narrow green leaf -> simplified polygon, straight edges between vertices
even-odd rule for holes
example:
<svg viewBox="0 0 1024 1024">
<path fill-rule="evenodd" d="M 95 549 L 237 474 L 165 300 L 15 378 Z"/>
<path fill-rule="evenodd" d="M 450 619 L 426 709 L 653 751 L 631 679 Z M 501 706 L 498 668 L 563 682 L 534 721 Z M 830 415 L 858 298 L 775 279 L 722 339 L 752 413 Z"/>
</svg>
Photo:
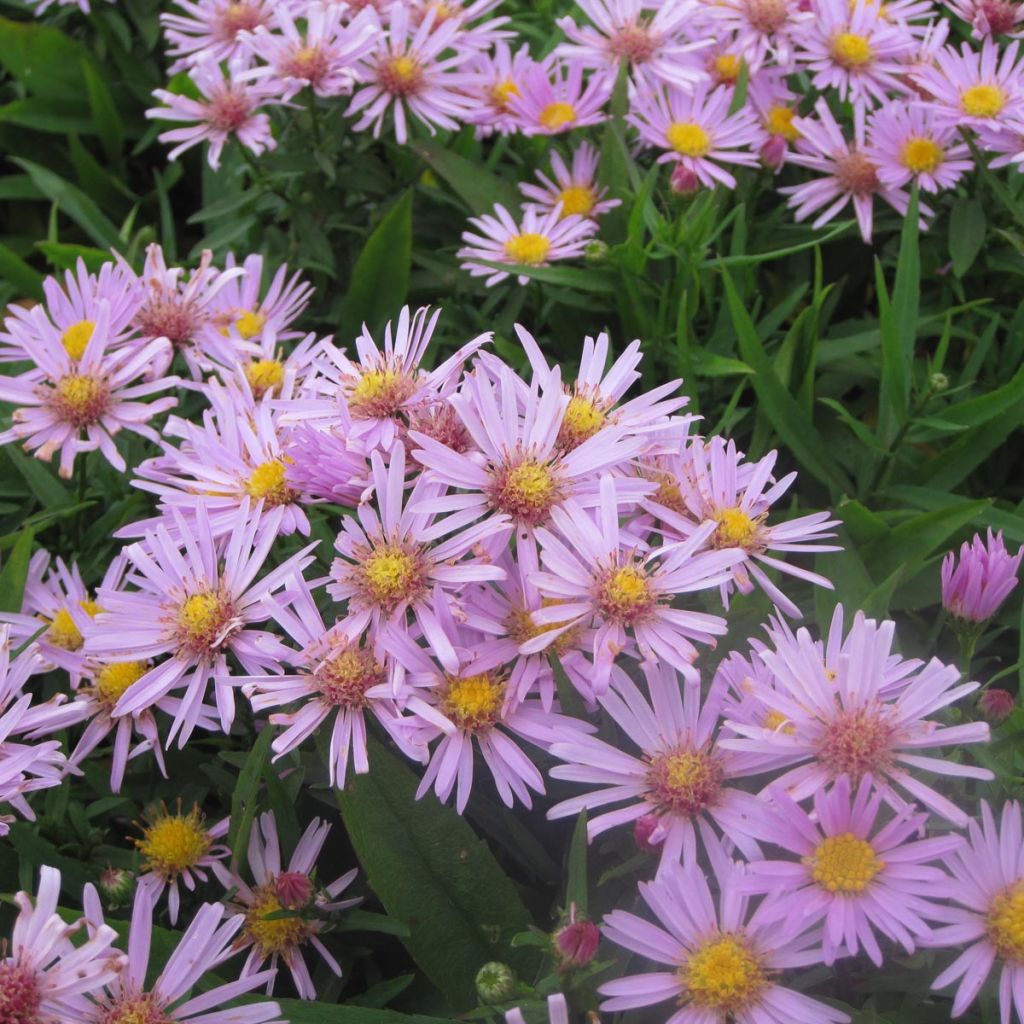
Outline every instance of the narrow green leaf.
<svg viewBox="0 0 1024 1024">
<path fill-rule="evenodd" d="M 81 258 L 89 271 L 95 273 L 99 271 L 105 263 L 111 262 L 115 259 L 109 251 L 87 246 L 63 243 L 41 241 L 36 243 L 36 247 L 43 253 L 54 267 L 60 270 L 72 269 Z"/>
<path fill-rule="evenodd" d="M 16 446 L 8 446 L 3 450 L 18 472 L 26 481 L 32 493 L 46 509 L 52 511 L 64 508 L 73 504 L 74 498 L 56 478 L 50 468 L 39 461 L 26 455 Z"/>
<path fill-rule="evenodd" d="M 986 233 L 986 219 L 983 205 L 978 198 L 964 198 L 956 200 L 950 215 L 949 236 L 949 247 L 953 265 L 954 274 L 961 278 L 972 266 L 984 242 Z"/>
<path fill-rule="evenodd" d="M 342 333 L 346 340 L 356 337 L 364 323 L 374 332 L 383 326 L 384 322 L 397 313 L 404 303 L 408 288 L 411 265 L 412 231 L 412 191 L 408 189 L 390 209 L 367 239 L 354 265 L 342 312 Z"/>
<path fill-rule="evenodd" d="M 515 276 L 523 276 L 556 285 L 563 285 L 584 292 L 593 292 L 612 295 L 619 293 L 621 289 L 620 284 L 606 272 L 594 269 L 584 270 L 565 267 L 508 265 L 480 259 L 473 262 L 495 270 L 500 270 Z"/>
<path fill-rule="evenodd" d="M 124 144 L 124 127 L 116 105 L 106 84 L 89 61 L 83 61 L 81 66 L 87 90 L 90 109 L 102 144 L 107 157 L 113 164 L 120 160 Z"/>
<path fill-rule="evenodd" d="M 25 528 L 21 533 L 0 571 L 0 611 L 16 613 L 21 611 L 23 597 L 34 541 L 34 531 L 30 528 Z"/>
<path fill-rule="evenodd" d="M 0 243 L 0 278 L 7 280 L 16 288 L 20 296 L 39 300 L 43 298 L 42 284 L 43 276 L 22 259 L 11 249 Z"/>
<path fill-rule="evenodd" d="M 438 142 L 427 140 L 417 140 L 409 143 L 409 148 L 428 164 L 432 171 L 447 183 L 474 214 L 489 213 L 496 204 L 502 204 L 514 217 L 519 209 L 520 197 L 515 188 L 504 179 L 490 173 L 477 162 L 466 159 Z"/>
<path fill-rule="evenodd" d="M 261 777 L 268 762 L 274 731 L 271 727 L 264 727 L 247 756 L 231 799 L 231 811 L 228 844 L 232 852 L 231 868 L 236 869 L 244 863 L 251 830 L 258 807 L 258 793 Z"/>
<path fill-rule="evenodd" d="M 529 928 L 531 920 L 512 883 L 501 870 L 488 849 L 459 814 L 438 802 L 431 793 L 416 801 L 417 778 L 405 764 L 380 743 L 370 741 L 370 774 L 355 777 L 338 797 L 348 834 L 373 889 L 391 918 L 408 922 L 410 934 L 404 943 L 426 976 L 443 992 L 457 1013 L 477 1005 L 474 980 L 482 964 L 495 960 L 507 962 L 524 974 L 535 961 L 529 950 L 512 950 L 511 937 Z"/>
<path fill-rule="evenodd" d="M 0 65 L 23 84 L 30 94 L 66 102 L 70 96 L 72 99 L 83 94 L 82 63 L 94 61 L 87 48 L 58 29 L 38 22 L 10 20 L 0 17 Z"/>
</svg>

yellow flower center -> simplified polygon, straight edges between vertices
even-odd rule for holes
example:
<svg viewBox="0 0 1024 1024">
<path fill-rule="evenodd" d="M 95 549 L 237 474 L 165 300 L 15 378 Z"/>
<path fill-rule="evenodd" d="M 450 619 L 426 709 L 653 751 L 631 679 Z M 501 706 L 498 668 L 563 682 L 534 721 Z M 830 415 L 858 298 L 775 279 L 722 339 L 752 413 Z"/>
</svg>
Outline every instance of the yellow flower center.
<svg viewBox="0 0 1024 1024">
<path fill-rule="evenodd" d="M 766 118 L 766 129 L 771 134 L 781 136 L 791 143 L 802 137 L 793 122 L 797 112 L 793 109 L 782 105 L 771 107 Z"/>
<path fill-rule="evenodd" d="M 364 589 L 372 603 L 379 605 L 387 614 L 404 600 L 413 600 L 420 592 L 424 585 L 422 569 L 414 555 L 397 544 L 385 544 L 371 551 L 359 567 Z"/>
<path fill-rule="evenodd" d="M 501 110 L 508 110 L 509 102 L 511 97 L 520 95 L 520 91 L 516 83 L 511 79 L 507 79 L 494 85 L 491 90 L 491 96 L 493 104 Z"/>
<path fill-rule="evenodd" d="M 932 173 L 942 164 L 944 157 L 943 149 L 931 139 L 920 137 L 911 137 L 904 145 L 901 152 L 901 161 L 905 167 L 915 173 Z"/>
<path fill-rule="evenodd" d="M 144 661 L 131 661 L 129 662 L 108 664 L 101 667 L 95 678 L 94 685 L 94 695 L 102 703 L 110 708 L 114 707 L 123 694 L 148 671 L 149 665 Z"/>
<path fill-rule="evenodd" d="M 995 85 L 979 84 L 965 89 L 961 94 L 961 105 L 964 112 L 970 116 L 979 117 L 993 117 L 1001 112 L 1006 102 L 1006 98 L 1001 88 Z"/>
<path fill-rule="evenodd" d="M 366 419 L 377 418 L 385 418 L 395 414 L 416 391 L 416 383 L 407 373 L 389 368 L 365 371 L 351 387 L 348 396 L 349 409 L 354 417 Z"/>
<path fill-rule="evenodd" d="M 46 636 L 48 641 L 52 646 L 69 651 L 78 651 L 82 646 L 84 641 L 81 633 L 67 608 L 60 608 L 48 625 Z M 104 609 L 94 601 L 86 599 L 78 602 L 80 608 L 93 618 Z"/>
<path fill-rule="evenodd" d="M 467 731 L 477 731 L 493 726 L 500 714 L 505 693 L 504 681 L 490 674 L 485 673 L 461 678 L 448 677 L 445 691 L 440 703 L 440 710 L 458 728 Z"/>
<path fill-rule="evenodd" d="M 558 622 L 539 624 L 535 622 L 531 612 L 524 608 L 512 610 L 505 624 L 510 638 L 519 645 L 560 627 L 563 623 Z M 574 647 L 579 635 L 579 629 L 572 628 L 559 635 L 548 648 L 561 656 Z M 564 603 L 561 599 L 544 598 L 541 605 L 546 607 Z"/>
<path fill-rule="evenodd" d="M 721 54 L 714 59 L 713 66 L 714 74 L 720 82 L 733 83 L 738 79 L 741 67 L 741 59 L 735 54 Z"/>
<path fill-rule="evenodd" d="M 61 342 L 68 355 L 72 360 L 77 361 L 81 359 L 90 340 L 95 330 L 95 323 L 90 320 L 83 320 L 71 326 L 65 330 L 61 338 Z"/>
<path fill-rule="evenodd" d="M 295 51 L 288 60 L 284 69 L 288 75 L 316 83 L 325 76 L 330 68 L 330 59 L 327 53 L 319 47 L 305 46 Z"/>
<path fill-rule="evenodd" d="M 371 652 L 357 647 L 351 647 L 324 661 L 315 671 L 315 678 L 324 701 L 332 706 L 349 707 L 364 707 L 367 703 L 365 695 L 368 689 L 384 680 L 384 671 Z"/>
<path fill-rule="evenodd" d="M 862 893 L 886 864 L 877 856 L 870 843 L 849 833 L 827 837 L 818 845 L 809 861 L 812 877 L 818 884 L 832 893 L 849 894 Z"/>
<path fill-rule="evenodd" d="M 551 467 L 533 458 L 526 458 L 517 464 L 506 469 L 499 477 L 491 497 L 492 503 L 497 510 L 508 514 L 531 525 L 538 525 L 546 519 L 551 508 L 558 496 L 558 483 Z"/>
<path fill-rule="evenodd" d="M 636 566 L 622 566 L 608 572 L 599 582 L 597 593 L 597 604 L 604 617 L 630 626 L 645 617 L 656 602 L 648 577 L 642 569 Z"/>
<path fill-rule="evenodd" d="M 563 128 L 576 120 L 578 115 L 573 105 L 567 102 L 557 101 L 547 105 L 541 112 L 538 119 L 541 126 L 553 131 Z"/>
<path fill-rule="evenodd" d="M 398 55 L 384 61 L 381 65 L 378 72 L 378 80 L 384 90 L 394 95 L 403 97 L 413 95 L 419 91 L 423 83 L 423 72 L 421 67 L 415 59 L 407 55 Z"/>
<path fill-rule="evenodd" d="M 764 728 L 774 731 L 780 731 L 788 735 L 792 735 L 796 732 L 793 725 L 782 712 L 773 709 L 768 711 L 764 719 L 763 724 Z"/>
<path fill-rule="evenodd" d="M 873 59 L 873 53 L 869 38 L 855 33 L 845 32 L 839 34 L 833 39 L 831 48 L 832 56 L 839 65 L 847 69 L 857 69 L 867 64 Z"/>
<path fill-rule="evenodd" d="M 267 508 L 289 503 L 296 499 L 298 493 L 286 483 L 286 467 L 281 460 L 274 459 L 256 466 L 245 485 L 246 492 L 255 499 L 264 501 Z"/>
<path fill-rule="evenodd" d="M 53 394 L 53 402 L 55 410 L 61 419 L 79 428 L 95 424 L 109 408 L 110 391 L 105 381 L 97 377 L 77 374 L 69 374 L 56 383 Z"/>
<path fill-rule="evenodd" d="M 236 319 L 234 323 L 235 328 L 243 339 L 249 340 L 260 335 L 267 319 L 261 312 L 257 311 L 244 311 Z"/>
<path fill-rule="evenodd" d="M 144 859 L 143 868 L 147 871 L 154 871 L 166 880 L 172 880 L 186 870 L 195 867 L 208 853 L 212 845 L 212 839 L 203 823 L 203 818 L 197 806 L 188 815 L 164 813 L 143 830 L 143 838 L 133 841 Z"/>
<path fill-rule="evenodd" d="M 723 769 L 717 759 L 705 751 L 684 749 L 655 756 L 651 761 L 648 771 L 648 797 L 661 813 L 689 816 L 703 812 L 717 801 L 724 777 Z"/>
<path fill-rule="evenodd" d="M 245 934 L 253 943 L 261 959 L 289 952 L 306 941 L 315 929 L 298 915 L 277 917 L 272 916 L 285 910 L 277 896 L 274 882 L 256 889 L 253 894 L 253 900 L 246 911 L 244 929 Z"/>
<path fill-rule="evenodd" d="M 719 548 L 738 547 L 748 550 L 754 548 L 757 544 L 760 527 L 764 520 L 764 516 L 751 517 L 737 507 L 718 510 L 712 518 L 719 524 L 712 538 L 712 545 Z"/>
<path fill-rule="evenodd" d="M 246 378 L 255 397 L 260 398 L 269 391 L 276 390 L 281 385 L 284 375 L 284 364 L 277 360 L 261 359 L 249 363 L 245 369 Z"/>
<path fill-rule="evenodd" d="M 216 592 L 208 591 L 189 596 L 182 604 L 178 612 L 178 633 L 182 645 L 197 654 L 205 653 L 222 643 L 232 628 L 233 610 L 229 602 Z"/>
<path fill-rule="evenodd" d="M 558 443 L 562 448 L 573 449 L 596 434 L 604 424 L 606 417 L 605 413 L 596 402 L 586 396 L 577 394 L 571 397 L 564 414 L 558 437 Z"/>
<path fill-rule="evenodd" d="M 562 190 L 559 194 L 559 199 L 562 204 L 562 216 L 578 215 L 585 216 L 589 215 L 597 200 L 597 195 L 591 187 L 584 185 L 572 185 Z"/>
<path fill-rule="evenodd" d="M 547 258 L 550 248 L 550 240 L 543 235 L 533 232 L 526 232 L 511 236 L 504 244 L 504 252 L 512 262 L 524 265 L 535 266 L 543 264 Z"/>
<path fill-rule="evenodd" d="M 1019 881 L 995 896 L 990 906 L 988 916 L 988 931 L 990 939 L 998 954 L 1004 960 L 1019 963 L 1024 962 L 1024 882 Z"/>
<path fill-rule="evenodd" d="M 682 155 L 690 157 L 704 157 L 711 149 L 711 138 L 707 131 L 699 125 L 693 122 L 674 122 L 666 131 L 666 138 L 671 148 Z"/>
<path fill-rule="evenodd" d="M 725 1018 L 738 1014 L 754 1001 L 766 983 L 765 972 L 758 958 L 741 935 L 721 934 L 704 941 L 689 957 L 680 969 L 679 977 L 683 987 L 682 997 L 684 1001 L 715 1012 Z"/>
<path fill-rule="evenodd" d="M 99 1017 L 95 1018 L 98 1024 L 174 1024 L 160 1009 L 153 995 L 144 993 L 143 995 L 124 997 L 114 1004 L 103 1008 Z"/>
</svg>

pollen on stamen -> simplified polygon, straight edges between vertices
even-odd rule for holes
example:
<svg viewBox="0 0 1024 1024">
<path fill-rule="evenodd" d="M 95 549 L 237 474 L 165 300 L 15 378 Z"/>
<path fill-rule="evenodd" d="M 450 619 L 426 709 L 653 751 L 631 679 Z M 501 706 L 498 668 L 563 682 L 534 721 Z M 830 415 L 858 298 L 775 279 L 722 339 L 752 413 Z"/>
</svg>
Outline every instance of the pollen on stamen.
<svg viewBox="0 0 1024 1024">
<path fill-rule="evenodd" d="M 246 939 L 252 944 L 261 960 L 287 954 L 306 942 L 315 930 L 312 924 L 295 913 L 287 914 L 288 908 L 283 905 L 278 895 L 276 882 L 272 882 L 255 889 L 245 915 L 245 921 L 241 938 Z"/>
<path fill-rule="evenodd" d="M 869 842 L 850 833 L 826 837 L 816 848 L 813 854 L 808 860 L 813 880 L 830 893 L 850 896 L 862 893 L 885 865 L 877 855 Z"/>
<path fill-rule="evenodd" d="M 361 553 L 357 563 L 353 568 L 355 583 L 366 603 L 377 606 L 385 615 L 390 615 L 401 603 L 411 603 L 425 593 L 427 586 L 427 574 L 418 550 L 398 543 L 385 542 Z"/>
<path fill-rule="evenodd" d="M 346 398 L 351 415 L 357 419 L 385 418 L 395 415 L 417 390 L 417 383 L 412 376 L 401 368 L 382 367 L 363 372 L 361 376 L 346 385 Z"/>
<path fill-rule="evenodd" d="M 714 548 L 726 548 L 739 547 L 749 551 L 758 549 L 762 525 L 767 517 L 766 513 L 753 517 L 738 507 L 717 510 L 712 517 L 718 524 L 710 542 Z"/>
<path fill-rule="evenodd" d="M 114 1003 L 103 1008 L 96 1024 L 173 1024 L 173 1020 L 165 1014 L 154 996 L 148 993 L 144 994 L 122 996 Z"/>
<path fill-rule="evenodd" d="M 691 122 L 675 122 L 666 129 L 666 139 L 671 148 L 680 154 L 689 157 L 703 157 L 711 150 L 711 136 L 698 124 Z"/>
<path fill-rule="evenodd" d="M 609 52 L 615 57 L 626 60 L 633 64 L 640 64 L 649 60 L 657 50 L 660 43 L 660 38 L 656 36 L 647 28 L 639 24 L 635 24 L 618 29 L 609 39 L 607 45 Z"/>
<path fill-rule="evenodd" d="M 56 613 L 47 628 L 46 635 L 47 641 L 54 646 L 64 650 L 72 652 L 80 649 L 84 642 L 81 632 L 76 624 L 67 608 L 61 608 Z M 78 602 L 79 607 L 89 616 L 94 617 L 103 610 L 99 604 L 90 599 L 85 599 Z"/>
<path fill-rule="evenodd" d="M 490 493 L 490 503 L 497 511 L 507 513 L 515 519 L 531 526 L 537 526 L 546 521 L 554 504 L 561 498 L 561 488 L 553 465 L 531 457 L 524 457 L 502 467 L 497 471 Z"/>
<path fill-rule="evenodd" d="M 204 591 L 188 596 L 177 611 L 176 633 L 183 648 L 196 655 L 206 654 L 223 644 L 238 624 L 232 604 L 226 597 L 215 591 Z"/>
<path fill-rule="evenodd" d="M 154 819 L 142 828 L 143 838 L 133 840 L 143 859 L 143 870 L 155 872 L 167 881 L 175 880 L 181 873 L 198 865 L 211 849 L 213 840 L 204 824 L 204 818 L 198 807 L 194 806 L 188 814 L 182 814 L 180 808 L 173 815 L 163 806 Z"/>
<path fill-rule="evenodd" d="M 36 972 L 14 959 L 7 960 L 6 939 L 0 946 L 0 1020 L 6 1024 L 37 1024 L 41 1000 Z"/>
<path fill-rule="evenodd" d="M 542 110 L 538 117 L 540 125 L 550 130 L 559 130 L 575 122 L 578 116 L 576 109 L 572 104 L 562 101 L 557 101 L 549 104 Z"/>
<path fill-rule="evenodd" d="M 557 440 L 557 444 L 565 450 L 574 449 L 597 433 L 605 423 L 607 416 L 599 401 L 584 394 L 577 393 L 571 397 L 564 413 Z"/>
<path fill-rule="evenodd" d="M 1024 964 L 1024 882 L 1018 882 L 995 895 L 990 905 L 987 917 L 988 935 L 1000 959 L 1015 964 Z"/>
<path fill-rule="evenodd" d="M 249 363 L 245 368 L 245 375 L 253 394 L 257 399 L 262 398 L 265 394 L 276 392 L 284 380 L 284 365 L 277 359 L 260 359 Z"/>
<path fill-rule="evenodd" d="M 766 973 L 761 961 L 742 934 L 734 933 L 720 933 L 706 939 L 690 955 L 678 973 L 683 987 L 680 997 L 681 1005 L 693 1005 L 723 1020 L 730 1019 L 752 1005 L 767 982 Z"/>
<path fill-rule="evenodd" d="M 326 658 L 318 665 L 313 674 L 313 679 L 322 701 L 334 707 L 361 708 L 367 705 L 366 690 L 385 681 L 385 671 L 371 651 L 352 645 Z"/>
<path fill-rule="evenodd" d="M 76 362 L 80 360 L 84 354 L 86 348 L 92 337 L 95 330 L 95 323 L 90 320 L 83 320 L 72 325 L 64 331 L 61 337 L 61 343 L 70 358 Z"/>
<path fill-rule="evenodd" d="M 596 596 L 597 605 L 602 615 L 623 625 L 634 625 L 646 618 L 656 604 L 656 597 L 647 574 L 638 566 L 628 565 L 609 569 L 598 580 Z"/>
<path fill-rule="evenodd" d="M 112 709 L 127 690 L 149 670 L 149 663 L 145 661 L 131 661 L 103 665 L 96 674 L 93 685 L 93 696 L 108 709 Z"/>
<path fill-rule="evenodd" d="M 710 752 L 685 748 L 653 756 L 648 769 L 648 797 L 660 813 L 687 816 L 699 814 L 718 803 L 724 779 L 724 771 L 719 761 Z"/>
<path fill-rule="evenodd" d="M 505 696 L 505 681 L 491 672 L 464 677 L 447 677 L 439 705 L 441 712 L 459 729 L 470 732 L 482 731 L 491 727 L 499 720 Z"/>
<path fill-rule="evenodd" d="M 111 403 L 110 388 L 104 379 L 94 376 L 78 374 L 70 374 L 61 378 L 56 384 L 51 394 L 50 402 L 54 412 L 59 418 L 75 427 L 82 428 L 96 424 L 108 411 Z"/>
<path fill-rule="evenodd" d="M 377 82 L 383 90 L 396 97 L 406 97 L 415 95 L 423 89 L 424 75 L 422 68 L 415 58 L 407 55 L 396 55 L 382 61 L 377 70 Z"/>
<path fill-rule="evenodd" d="M 298 491 L 288 485 L 286 478 L 286 468 L 284 462 L 278 459 L 272 459 L 255 467 L 245 483 L 245 491 L 255 499 L 264 501 L 265 509 L 294 502 L 299 496 Z"/>
<path fill-rule="evenodd" d="M 551 244 L 549 239 L 544 235 L 534 232 L 524 232 L 510 236 L 504 243 L 504 250 L 509 259 L 515 263 L 528 266 L 537 266 L 543 264 L 547 259 Z"/>
<path fill-rule="evenodd" d="M 844 711 L 828 722 L 818 744 L 820 761 L 835 778 L 846 773 L 855 783 L 868 772 L 880 778 L 891 768 L 893 759 L 892 748 L 893 727 L 882 715 L 879 708 L 861 708 Z"/>
</svg>

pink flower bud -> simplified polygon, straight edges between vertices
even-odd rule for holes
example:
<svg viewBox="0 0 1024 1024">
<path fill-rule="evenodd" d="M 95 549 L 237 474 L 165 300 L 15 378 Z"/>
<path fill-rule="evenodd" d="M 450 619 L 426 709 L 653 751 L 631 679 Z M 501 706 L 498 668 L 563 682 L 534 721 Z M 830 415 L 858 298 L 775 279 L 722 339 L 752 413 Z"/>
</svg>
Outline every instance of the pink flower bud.
<svg viewBox="0 0 1024 1024">
<path fill-rule="evenodd" d="M 635 844 L 639 850 L 646 853 L 655 853 L 659 852 L 659 846 L 651 842 L 650 837 L 658 826 L 659 822 L 657 815 L 649 814 L 641 817 L 635 822 L 633 831 Z"/>
<path fill-rule="evenodd" d="M 778 170 L 784 165 L 788 148 L 786 139 L 780 135 L 770 135 L 760 149 L 760 160 L 767 167 L 774 170 Z"/>
<path fill-rule="evenodd" d="M 275 893 L 282 908 L 293 910 L 303 907 L 310 902 L 313 892 L 312 884 L 308 876 L 299 872 L 284 872 L 277 877 L 275 884 Z"/>
<path fill-rule="evenodd" d="M 1017 555 L 1010 555 L 1004 545 L 1001 532 L 995 535 L 989 530 L 985 540 L 978 534 L 970 542 L 962 545 L 958 561 L 955 552 L 949 552 L 944 558 L 941 570 L 943 607 L 956 618 L 976 623 L 985 622 L 993 616 L 1017 584 L 1017 574 L 1024 549 L 1018 550 Z"/>
<path fill-rule="evenodd" d="M 1009 717 L 1016 705 L 1016 699 L 1014 695 L 1004 689 L 987 689 L 981 696 L 978 701 L 979 706 L 985 716 L 990 722 L 997 723 L 1002 721 Z"/>
<path fill-rule="evenodd" d="M 700 188 L 699 180 L 693 171 L 681 164 L 677 164 L 672 171 L 670 182 L 670 187 L 675 194 L 688 196 L 695 194 Z"/>
<path fill-rule="evenodd" d="M 596 954 L 600 937 L 599 928 L 592 921 L 578 920 L 569 923 L 555 933 L 554 940 L 556 952 L 563 968 L 576 968 L 585 966 L 591 962 Z"/>
</svg>

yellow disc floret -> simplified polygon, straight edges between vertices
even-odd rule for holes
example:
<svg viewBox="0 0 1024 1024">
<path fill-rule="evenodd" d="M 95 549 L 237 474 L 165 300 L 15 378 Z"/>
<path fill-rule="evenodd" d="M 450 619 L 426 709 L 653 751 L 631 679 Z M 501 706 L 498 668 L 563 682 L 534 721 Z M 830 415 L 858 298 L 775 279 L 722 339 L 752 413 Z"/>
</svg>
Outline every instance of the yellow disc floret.
<svg viewBox="0 0 1024 1024">
<path fill-rule="evenodd" d="M 965 89 L 961 94 L 961 107 L 966 114 L 976 117 L 993 117 L 999 114 L 1005 105 L 1006 98 L 1002 89 L 996 85 L 984 84 L 978 84 Z"/>
<path fill-rule="evenodd" d="M 538 525 L 545 521 L 559 493 L 558 483 L 551 466 L 534 458 L 525 458 L 513 465 L 506 467 L 498 474 L 491 496 L 491 501 L 495 508 L 531 525 Z"/>
<path fill-rule="evenodd" d="M 77 361 L 81 359 L 89 342 L 94 334 L 95 324 L 92 320 L 83 320 L 68 327 L 62 334 L 61 342 L 68 355 L 72 360 Z"/>
<path fill-rule="evenodd" d="M 718 56 L 714 59 L 713 68 L 715 76 L 720 82 L 733 83 L 738 79 L 741 67 L 741 59 L 737 55 L 725 53 Z"/>
<path fill-rule="evenodd" d="M 648 796 L 660 812 L 683 816 L 690 816 L 701 813 L 716 803 L 720 793 L 724 775 L 721 763 L 705 750 L 681 749 L 657 755 L 651 761 L 648 771 Z"/>
<path fill-rule="evenodd" d="M 622 624 L 633 624 L 645 617 L 655 604 L 656 599 L 649 580 L 643 569 L 637 566 L 621 566 L 606 573 L 599 581 L 596 598 L 599 610 L 606 617 Z"/>
<path fill-rule="evenodd" d="M 67 608 L 60 608 L 49 623 L 46 634 L 47 641 L 55 647 L 69 651 L 77 651 L 82 647 L 84 640 L 79 629 Z M 103 611 L 102 607 L 94 601 L 89 599 L 85 599 L 78 602 L 78 606 L 91 617 L 95 617 L 99 612 Z"/>
<path fill-rule="evenodd" d="M 520 91 L 516 83 L 511 79 L 506 79 L 495 84 L 491 90 L 491 96 L 494 106 L 501 110 L 507 110 L 509 103 L 511 97 L 520 95 Z"/>
<path fill-rule="evenodd" d="M 542 110 L 538 118 L 540 125 L 550 130 L 555 131 L 565 127 L 575 121 L 578 115 L 573 105 L 566 102 L 558 101 L 549 104 Z"/>
<path fill-rule="evenodd" d="M 927 173 L 934 173 L 942 163 L 944 158 L 944 150 L 936 143 L 930 139 L 922 137 L 910 137 L 902 148 L 900 156 L 901 161 L 905 167 L 916 174 Z"/>
<path fill-rule="evenodd" d="M 245 376 L 256 398 L 260 398 L 265 394 L 280 387 L 284 377 L 284 366 L 279 360 L 265 359 L 250 362 L 245 369 Z"/>
<path fill-rule="evenodd" d="M 992 900 L 987 919 L 989 937 L 998 954 L 1003 960 L 1015 963 L 1024 963 L 1024 882 L 1018 882 L 1001 892 Z"/>
<path fill-rule="evenodd" d="M 573 449 L 597 433 L 606 421 L 606 414 L 598 403 L 585 395 L 577 394 L 571 397 L 564 414 L 558 437 L 558 443 L 562 448 Z"/>
<path fill-rule="evenodd" d="M 782 105 L 777 105 L 770 109 L 765 119 L 765 127 L 770 134 L 781 136 L 790 142 L 794 142 L 801 137 L 799 131 L 794 124 L 796 113 L 795 109 Z"/>
<path fill-rule="evenodd" d="M 570 185 L 560 192 L 558 198 L 562 205 L 562 217 L 573 215 L 589 216 L 597 200 L 597 196 L 593 188 L 587 185 Z"/>
<path fill-rule="evenodd" d="M 344 707 L 363 707 L 367 704 L 366 692 L 369 688 L 383 681 L 386 675 L 372 652 L 355 646 L 350 647 L 324 660 L 313 673 L 323 701 L 333 706 Z"/>
<path fill-rule="evenodd" d="M 389 613 L 403 601 L 413 601 L 420 593 L 424 585 L 423 571 L 414 553 L 406 550 L 398 544 L 383 544 L 370 552 L 358 568 L 364 593 L 370 602 L 380 606 L 385 613 Z"/>
<path fill-rule="evenodd" d="M 750 550 L 756 547 L 760 529 L 765 517 L 761 516 L 752 517 L 738 507 L 717 510 L 712 518 L 719 524 L 712 537 L 712 545 L 718 548 L 738 547 Z"/>
<path fill-rule="evenodd" d="M 234 327 L 243 339 L 249 340 L 260 335 L 266 323 L 266 316 L 257 310 L 245 310 L 234 321 Z"/>
<path fill-rule="evenodd" d="M 500 714 L 505 694 L 504 680 L 488 673 L 463 677 L 449 677 L 440 704 L 440 709 L 458 728 L 468 731 L 476 731 L 490 727 L 496 722 Z"/>
<path fill-rule="evenodd" d="M 114 707 L 123 694 L 148 671 L 149 665 L 146 661 L 131 661 L 127 662 L 102 665 L 95 678 L 93 691 L 96 698 L 108 708 Z"/>
<path fill-rule="evenodd" d="M 313 926 L 298 915 L 288 916 L 277 895 L 275 885 L 271 883 L 255 890 L 245 915 L 244 931 L 247 938 L 253 943 L 261 959 L 287 953 L 306 941 L 313 932 Z"/>
<path fill-rule="evenodd" d="M 245 484 L 245 490 L 253 498 L 264 501 L 265 507 L 270 508 L 294 501 L 298 495 L 297 491 L 288 486 L 286 479 L 286 468 L 281 460 L 273 459 L 256 466 Z"/>
<path fill-rule="evenodd" d="M 535 266 L 543 264 L 547 258 L 550 248 L 550 241 L 546 236 L 533 232 L 525 232 L 509 237 L 504 244 L 504 251 L 507 257 L 514 263 L 530 266 Z"/>
<path fill-rule="evenodd" d="M 234 615 L 230 602 L 217 592 L 205 591 L 187 597 L 180 607 L 177 616 L 178 635 L 182 644 L 196 654 L 204 653 L 221 644 L 232 628 Z"/>
<path fill-rule="evenodd" d="M 108 410 L 110 403 L 110 390 L 105 381 L 98 377 L 79 374 L 70 374 L 61 378 L 54 387 L 52 399 L 54 410 L 61 419 L 79 428 L 94 425 Z"/>
<path fill-rule="evenodd" d="M 711 149 L 711 138 L 708 132 L 701 126 L 693 122 L 675 122 L 669 126 L 666 132 L 666 140 L 672 149 L 684 156 L 693 157 L 704 157 Z"/>
<path fill-rule="evenodd" d="M 885 865 L 877 855 L 869 842 L 850 833 L 826 837 L 818 846 L 809 861 L 813 880 L 830 892 L 845 895 L 862 893 Z"/>
<path fill-rule="evenodd" d="M 407 373 L 399 369 L 384 367 L 377 369 L 366 370 L 349 388 L 347 398 L 349 409 L 355 418 L 382 418 L 394 415 L 414 393 L 417 387 L 415 380 Z"/>
<path fill-rule="evenodd" d="M 862 35 L 850 32 L 838 33 L 832 41 L 831 50 L 834 60 L 841 66 L 849 70 L 862 67 L 873 60 L 873 51 L 869 39 Z"/>
<path fill-rule="evenodd" d="M 720 934 L 704 941 L 689 957 L 680 969 L 679 975 L 683 988 L 682 997 L 685 1002 L 730 1018 L 750 1006 L 758 996 L 766 982 L 766 975 L 759 959 L 741 934 Z"/>
<path fill-rule="evenodd" d="M 197 866 L 208 853 L 212 845 L 212 839 L 204 824 L 204 819 L 197 806 L 187 814 L 177 813 L 171 814 L 165 808 L 149 825 L 143 828 L 143 838 L 133 840 L 143 858 L 143 869 L 156 873 L 166 880 L 173 880 L 183 872 Z"/>
</svg>

